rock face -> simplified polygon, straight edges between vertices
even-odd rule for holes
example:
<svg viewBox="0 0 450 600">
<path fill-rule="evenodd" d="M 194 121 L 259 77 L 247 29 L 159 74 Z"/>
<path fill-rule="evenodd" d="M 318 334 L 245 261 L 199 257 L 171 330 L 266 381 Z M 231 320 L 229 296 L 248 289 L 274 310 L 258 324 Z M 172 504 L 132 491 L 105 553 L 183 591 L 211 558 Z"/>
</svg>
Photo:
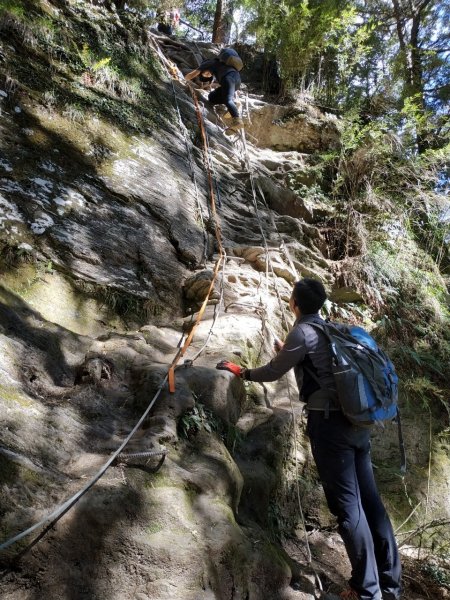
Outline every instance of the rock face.
<svg viewBox="0 0 450 600">
<path fill-rule="evenodd" d="M 215 114 L 204 108 L 217 208 L 213 213 L 201 141 L 191 95 L 184 85 L 167 77 L 168 61 L 154 50 L 157 43 L 183 72 L 196 66 L 199 50 L 207 57 L 218 53 L 213 45 L 185 43 L 149 32 L 129 13 L 107 15 L 104 7 L 48 3 L 36 27 L 10 14 L 0 89 L 0 246 L 0 407 L 3 416 L 0 450 L 0 542 L 35 523 L 85 486 L 119 447 L 152 401 L 151 411 L 103 477 L 22 560 L 20 571 L 8 571 L 0 581 L 1 596 L 13 600 L 56 598 L 188 600 L 312 600 L 318 593 L 305 556 L 305 542 L 296 538 L 296 557 L 279 544 L 280 533 L 300 526 L 296 487 L 298 479 L 312 524 L 329 524 L 300 422 L 301 407 L 286 380 L 264 386 L 250 385 L 214 367 L 224 357 L 244 365 L 262 364 L 272 356 L 273 336 L 285 334 L 290 287 L 297 276 L 319 276 L 331 290 L 336 283 L 311 200 L 288 188 L 289 173 L 307 183 L 309 159 L 316 152 L 339 144 L 336 122 L 312 109 L 278 107 L 250 98 L 252 124 L 248 158 L 256 188 L 255 198 L 242 146 L 227 139 Z M 218 234 L 226 256 L 201 323 L 175 371 L 175 393 L 169 393 L 165 380 L 169 366 L 188 336 L 213 277 L 219 245 Z M 3 565 L 32 539 L 28 538 L 0 555 Z M 98 65 L 108 57 L 117 63 L 112 71 Z M 54 29 L 40 30 L 45 18 L 54 21 Z M 60 30 L 74 43 L 60 45 Z M 168 451 L 165 460 L 144 453 Z M 0 22 L 0 34 L 5 38 L 5 21 Z M 93 55 L 101 47 L 108 56 Z M 75 51 L 79 38 L 87 42 Z"/>
<path fill-rule="evenodd" d="M 26 100 L 18 117 L 11 111 L 5 111 L 4 119 L 8 121 L 8 135 L 3 138 L 3 156 L 8 169 L 0 181 L 0 191 L 7 210 L 2 225 L 11 251 L 25 249 L 30 253 L 37 252 L 52 264 L 52 268 L 67 275 L 77 287 L 84 287 L 88 294 L 102 288 L 112 294 L 127 295 L 131 302 L 146 305 L 149 315 L 172 310 L 180 311 L 182 304 L 181 294 L 176 294 L 171 279 L 182 281 L 188 269 L 199 265 L 203 259 L 203 234 L 196 220 L 197 207 L 194 188 L 186 161 L 183 135 L 170 130 L 154 132 L 151 140 L 135 137 L 121 140 L 120 148 L 112 138 L 108 150 L 115 157 L 101 162 L 101 168 L 87 165 L 83 156 L 74 145 L 68 148 L 62 134 L 55 134 L 52 115 Z M 39 134 L 53 138 L 48 153 L 39 141 Z M 7 144 L 8 136 L 22 139 L 19 151 Z M 84 134 L 92 145 L 96 134 L 86 126 Z M 74 124 L 69 131 L 75 140 L 78 132 Z M 167 262 L 172 263 L 171 278 L 167 276 Z M 67 170 L 67 151 L 71 156 L 70 166 Z M 179 196 L 185 198 L 182 206 L 177 203 Z M 29 133 L 24 137 L 23 130 L 29 127 Z"/>
<path fill-rule="evenodd" d="M 272 105 L 261 101 L 254 101 L 250 103 L 251 113 L 251 122 L 248 129 L 256 146 L 263 148 L 271 148 L 278 151 L 295 151 L 307 153 L 319 152 L 331 148 L 337 148 L 339 144 L 338 121 L 331 116 L 325 118 L 323 114 L 307 105 L 298 107 Z"/>
</svg>

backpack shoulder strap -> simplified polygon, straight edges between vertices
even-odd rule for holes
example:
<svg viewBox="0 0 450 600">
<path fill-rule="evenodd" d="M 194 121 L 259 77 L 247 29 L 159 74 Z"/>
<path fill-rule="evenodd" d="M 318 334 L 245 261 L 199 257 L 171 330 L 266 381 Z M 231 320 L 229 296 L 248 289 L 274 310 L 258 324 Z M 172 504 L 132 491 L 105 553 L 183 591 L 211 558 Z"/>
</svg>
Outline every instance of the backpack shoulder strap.
<svg viewBox="0 0 450 600">
<path fill-rule="evenodd" d="M 323 385 L 316 373 L 311 369 L 305 365 L 301 366 L 307 374 L 317 383 L 321 391 L 324 393 L 335 395 L 335 390 L 329 388 Z M 301 323 L 301 325 L 311 325 L 314 329 L 322 331 L 326 336 L 331 343 L 331 340 L 324 324 L 314 321 L 309 321 L 304 323 Z M 327 402 L 324 408 L 325 414 L 325 418 L 329 418 L 330 410 L 336 410 L 331 408 L 331 396 L 327 397 Z"/>
<path fill-rule="evenodd" d="M 342 335 L 343 332 L 334 323 L 321 321 L 322 322 L 314 321 L 308 321 L 302 324 L 313 326 L 312 327 L 321 331 L 326 335 L 328 339 L 331 339 L 330 332 L 337 335 Z"/>
</svg>

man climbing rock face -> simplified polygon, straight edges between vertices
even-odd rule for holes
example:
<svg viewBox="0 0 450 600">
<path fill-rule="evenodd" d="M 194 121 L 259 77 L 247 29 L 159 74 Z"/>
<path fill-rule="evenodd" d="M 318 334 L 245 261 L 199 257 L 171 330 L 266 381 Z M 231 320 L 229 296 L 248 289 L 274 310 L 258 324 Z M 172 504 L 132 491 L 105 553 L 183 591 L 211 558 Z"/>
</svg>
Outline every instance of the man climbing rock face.
<svg viewBox="0 0 450 600">
<path fill-rule="evenodd" d="M 239 114 L 235 101 L 235 92 L 239 89 L 241 82 L 241 78 L 238 70 L 232 66 L 226 64 L 217 58 L 202 61 L 198 68 L 184 75 L 186 80 L 191 80 L 199 76 L 203 82 L 209 81 L 210 83 L 215 78 L 219 84 L 219 87 L 209 93 L 208 100 L 212 105 L 225 104 L 232 117 L 232 121 L 229 128 L 232 132 L 243 128 L 243 121 Z"/>
<path fill-rule="evenodd" d="M 309 323 L 325 323 L 318 313 L 327 298 L 324 286 L 318 281 L 307 278 L 295 283 L 290 300 L 290 307 L 296 318 L 294 326 L 284 342 L 277 342 L 275 348 L 277 355 L 267 364 L 258 368 L 247 369 L 227 361 L 221 361 L 216 368 L 229 371 L 241 378 L 256 382 L 276 381 L 293 367 L 302 401 L 306 403 L 308 417 L 307 430 L 313 455 L 324 490 L 329 509 L 337 517 L 340 534 L 343 540 L 352 568 L 350 587 L 338 596 L 330 595 L 329 598 L 353 600 L 399 600 L 401 591 L 401 567 L 396 543 L 391 523 L 378 492 L 373 473 L 370 451 L 370 429 L 352 425 L 339 408 L 332 371 L 332 359 L 327 337 L 321 330 L 314 327 Z"/>
</svg>

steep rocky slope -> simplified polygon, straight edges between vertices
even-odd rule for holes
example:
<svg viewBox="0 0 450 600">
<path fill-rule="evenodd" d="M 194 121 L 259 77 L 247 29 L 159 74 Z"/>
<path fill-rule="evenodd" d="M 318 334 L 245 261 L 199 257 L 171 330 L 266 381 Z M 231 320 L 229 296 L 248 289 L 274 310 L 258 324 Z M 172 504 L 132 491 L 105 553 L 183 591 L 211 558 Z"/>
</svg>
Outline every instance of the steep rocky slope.
<svg viewBox="0 0 450 600">
<path fill-rule="evenodd" d="M 1 479 L 0 505 L 2 539 L 7 539 L 46 516 L 89 481 L 124 440 L 159 389 L 163 389 L 147 418 L 124 449 L 125 454 L 167 450 L 167 456 L 119 457 L 96 484 L 21 561 L 15 571 L 7 561 L 34 539 L 32 534 L 3 552 L 2 597 L 10 599 L 72 598 L 243 599 L 303 599 L 320 597 L 319 586 L 307 557 L 296 494 L 297 479 L 309 529 L 332 528 L 312 466 L 292 380 L 265 386 L 247 385 L 213 367 L 222 357 L 254 365 L 269 358 L 274 334 L 282 335 L 289 290 L 297 274 L 319 276 L 327 285 L 333 301 L 327 309 L 335 316 L 357 315 L 357 308 L 344 302 L 362 298 L 359 290 L 342 283 L 323 225 L 334 209 L 313 193 L 300 195 L 286 185 L 293 179 L 314 190 L 314 168 L 318 154 L 339 144 L 339 122 L 304 102 L 290 107 L 272 105 L 256 94 L 250 94 L 247 153 L 242 141 L 226 139 L 219 117 L 204 107 L 218 215 L 212 211 L 201 136 L 191 94 L 184 84 L 170 77 L 158 47 L 184 71 L 194 67 L 199 53 L 207 56 L 217 50 L 206 43 L 191 45 L 155 35 L 132 15 L 107 14 L 103 8 L 72 2 L 23 2 L 1 13 L 0 216 L 1 272 L 0 297 L 0 395 L 3 419 L 0 451 Z M 186 354 L 176 373 L 176 391 L 172 394 L 161 383 L 209 288 L 219 249 L 218 226 L 226 256 L 203 319 Z M 344 555 L 333 532 L 310 534 L 314 566 L 325 588 L 343 583 L 346 566 L 336 572 L 331 557 Z M 398 524 L 409 514 L 409 486 L 426 487 L 426 476 L 402 483 L 391 466 L 381 479 Z M 433 481 L 441 481 L 432 496 L 436 518 L 448 517 L 445 499 L 449 489 L 444 450 Z M 413 439 L 428 426 L 418 423 L 406 433 L 412 459 L 423 469 L 429 452 Z M 377 461 L 396 461 L 395 429 L 384 434 Z"/>
</svg>

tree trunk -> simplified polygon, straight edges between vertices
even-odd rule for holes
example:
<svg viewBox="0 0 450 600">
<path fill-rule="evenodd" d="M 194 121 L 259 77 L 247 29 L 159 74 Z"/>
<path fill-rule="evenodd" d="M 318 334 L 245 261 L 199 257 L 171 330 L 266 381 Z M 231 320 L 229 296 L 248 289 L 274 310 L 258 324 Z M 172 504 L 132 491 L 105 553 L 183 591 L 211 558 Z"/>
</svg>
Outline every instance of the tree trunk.
<svg viewBox="0 0 450 600">
<path fill-rule="evenodd" d="M 232 16 L 233 8 L 232 3 L 228 0 L 217 0 L 213 29 L 212 40 L 213 43 L 224 44 L 228 44 L 230 40 L 232 21 Z"/>
<path fill-rule="evenodd" d="M 413 16 L 411 28 L 410 41 L 410 95 L 417 109 L 418 115 L 417 134 L 416 132 L 418 152 L 423 154 L 429 147 L 429 143 L 427 139 L 426 112 L 423 79 L 423 69 L 420 45 L 419 33 L 423 15 L 423 11 L 432 0 L 422 0 L 417 10 Z"/>
<path fill-rule="evenodd" d="M 423 0 L 415 6 L 411 5 L 415 10 L 408 15 L 402 13 L 402 8 L 398 0 L 392 0 L 397 32 L 404 69 L 405 90 L 404 95 L 405 99 L 410 98 L 417 111 L 416 136 L 416 140 L 418 152 L 422 153 L 429 148 L 429 144 L 426 138 L 426 111 L 423 81 L 423 68 L 421 55 L 419 34 L 424 10 L 432 0 Z M 410 40 L 405 40 L 404 20 L 411 20 Z"/>
<path fill-rule="evenodd" d="M 401 58 L 403 65 L 405 79 L 406 89 L 411 85 L 411 71 L 409 62 L 408 58 L 407 44 L 405 40 L 404 28 L 403 25 L 404 15 L 402 16 L 401 8 L 398 0 L 392 0 L 393 7 L 397 33 L 400 48 Z"/>
<path fill-rule="evenodd" d="M 415 15 L 412 25 L 411 32 L 411 67 L 410 96 L 417 111 L 418 117 L 417 129 L 416 133 L 417 145 L 419 153 L 423 153 L 428 147 L 425 139 L 424 132 L 425 104 L 423 91 L 422 68 L 420 53 L 418 46 L 418 37 L 420 22 L 420 15 Z"/>
</svg>

